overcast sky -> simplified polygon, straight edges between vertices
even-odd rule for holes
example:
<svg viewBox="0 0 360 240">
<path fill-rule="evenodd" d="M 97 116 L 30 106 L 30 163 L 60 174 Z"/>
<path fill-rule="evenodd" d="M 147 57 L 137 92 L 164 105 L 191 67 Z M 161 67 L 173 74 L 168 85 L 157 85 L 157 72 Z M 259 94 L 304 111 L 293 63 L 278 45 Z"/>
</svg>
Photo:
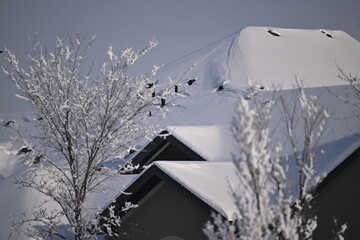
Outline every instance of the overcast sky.
<svg viewBox="0 0 360 240">
<path fill-rule="evenodd" d="M 53 44 L 56 36 L 65 37 L 77 33 L 89 36 L 96 35 L 97 40 L 93 50 L 94 55 L 103 60 L 107 48 L 111 43 L 114 48 L 120 50 L 126 47 L 142 48 L 149 40 L 155 39 L 159 41 L 160 45 L 139 62 L 138 71 L 144 70 L 155 64 L 164 64 L 205 46 L 247 26 L 266 26 L 291 28 L 342 30 L 360 41 L 360 0 L 207 0 L 71 0 L 1 0 L 0 7 L 0 48 L 6 47 L 15 52 L 21 61 L 25 61 L 31 47 L 28 37 L 38 33 L 37 39 L 49 46 Z M 15 88 L 1 71 L 0 76 L 0 113 L 22 111 L 29 109 L 13 96 Z M 0 65 L 7 67 L 1 55 Z"/>
</svg>

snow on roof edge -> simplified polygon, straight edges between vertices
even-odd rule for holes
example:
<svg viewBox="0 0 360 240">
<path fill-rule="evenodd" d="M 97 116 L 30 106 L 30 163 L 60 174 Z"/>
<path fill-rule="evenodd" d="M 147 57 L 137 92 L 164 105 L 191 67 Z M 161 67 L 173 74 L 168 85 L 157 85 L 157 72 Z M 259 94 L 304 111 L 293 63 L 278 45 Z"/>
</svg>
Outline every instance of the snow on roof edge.
<svg viewBox="0 0 360 240">
<path fill-rule="evenodd" d="M 219 213 L 227 219 L 231 221 L 231 220 L 235 220 L 233 219 L 235 212 L 228 214 L 220 205 L 215 203 L 216 202 L 211 201 L 207 198 L 189 186 L 181 180 L 182 179 L 174 174 L 173 174 L 164 167 L 161 165 L 166 164 L 169 162 L 162 161 L 158 161 L 160 162 L 154 162 L 153 164 L 170 177 L 183 187 L 189 191 L 195 196 L 201 200 L 206 204 L 212 208 L 217 212 Z M 189 162 L 177 161 L 173 161 L 169 163 L 178 163 L 191 164 L 202 163 L 200 164 L 206 163 L 206 162 L 200 161 Z M 212 163 L 216 163 L 217 162 L 212 162 Z M 210 163 L 211 162 L 207 162 L 208 163 Z M 220 162 L 223 163 L 225 162 Z"/>
</svg>

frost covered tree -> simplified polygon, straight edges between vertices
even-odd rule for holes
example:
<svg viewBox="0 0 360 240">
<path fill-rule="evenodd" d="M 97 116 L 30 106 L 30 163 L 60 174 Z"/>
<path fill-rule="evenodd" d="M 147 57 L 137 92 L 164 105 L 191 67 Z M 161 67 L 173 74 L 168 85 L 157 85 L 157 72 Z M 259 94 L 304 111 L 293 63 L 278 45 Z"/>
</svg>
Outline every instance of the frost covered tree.
<svg viewBox="0 0 360 240">
<path fill-rule="evenodd" d="M 349 83 L 350 87 L 349 91 L 345 94 L 344 95 L 340 95 L 336 93 L 329 88 L 328 89 L 329 92 L 334 95 L 340 99 L 344 102 L 352 105 L 360 109 L 360 78 L 351 74 L 352 73 L 346 73 L 343 68 L 338 67 L 339 73 L 338 77 L 348 83 Z"/>
<path fill-rule="evenodd" d="M 3 69 L 6 75 L 10 78 L 20 91 L 19 97 L 30 103 L 39 116 L 41 131 L 40 135 L 29 140 L 19 139 L 30 145 L 32 151 L 25 155 L 29 163 L 40 162 L 36 166 L 32 166 L 23 177 L 16 182 L 22 186 L 31 188 L 45 195 L 50 203 L 55 202 L 58 206 L 50 209 L 47 201 L 43 203 L 32 214 L 17 222 L 18 226 L 33 222 L 37 228 L 28 228 L 24 230 L 28 237 L 38 238 L 85 239 L 93 239 L 101 229 L 97 215 L 87 209 L 85 203 L 91 193 L 106 191 L 105 183 L 119 172 L 106 167 L 102 164 L 114 156 L 122 156 L 141 139 L 152 133 L 164 112 L 160 105 L 160 96 L 165 95 L 159 90 L 157 96 L 152 96 L 155 86 L 149 87 L 149 82 L 159 68 L 155 66 L 148 72 L 138 76 L 132 76 L 129 71 L 139 58 L 158 44 L 153 40 L 142 50 L 125 49 L 116 54 L 110 45 L 106 59 L 99 64 L 98 70 L 85 59 L 95 39 L 87 40 L 78 36 L 65 42 L 58 37 L 52 51 L 34 41 L 33 52 L 29 57 L 27 69 L 22 68 L 14 53 L 6 49 L 6 60 L 10 65 L 9 69 Z M 119 219 L 115 217 L 107 221 L 119 226 Z M 152 117 L 147 115 L 152 110 Z"/>
<path fill-rule="evenodd" d="M 284 97 L 283 92 L 279 91 L 274 95 L 274 99 L 279 103 L 277 116 L 282 115 L 283 123 L 285 130 L 285 141 L 290 144 L 283 147 L 280 143 L 274 144 L 271 140 L 269 122 L 273 108 L 272 104 L 263 105 L 256 101 L 256 96 L 252 107 L 245 98 L 240 98 L 236 109 L 232 128 L 234 136 L 238 145 L 239 153 L 234 155 L 233 161 L 236 167 L 239 184 L 232 188 L 232 194 L 239 213 L 233 222 L 229 222 L 218 215 L 213 215 L 213 219 L 206 224 L 204 232 L 210 240 L 229 239 L 247 239 L 251 240 L 264 239 L 312 239 L 312 234 L 316 227 L 316 218 L 311 213 L 311 202 L 313 195 L 309 190 L 314 181 L 314 167 L 315 155 L 314 150 L 320 137 L 324 130 L 326 121 L 329 116 L 325 109 L 319 105 L 316 96 L 308 96 L 299 82 L 292 101 Z M 287 173 L 287 163 L 282 157 L 285 147 L 289 148 L 297 171 L 297 182 L 296 193 L 292 193 L 289 187 L 289 177 Z M 338 237 L 344 232 L 339 231 Z"/>
</svg>

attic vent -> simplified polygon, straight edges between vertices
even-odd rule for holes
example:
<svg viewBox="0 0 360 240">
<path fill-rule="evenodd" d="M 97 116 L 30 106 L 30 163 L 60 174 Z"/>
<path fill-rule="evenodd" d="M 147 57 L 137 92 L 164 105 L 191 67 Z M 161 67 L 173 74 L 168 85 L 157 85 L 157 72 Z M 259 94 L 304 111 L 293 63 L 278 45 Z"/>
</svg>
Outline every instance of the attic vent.
<svg viewBox="0 0 360 240">
<path fill-rule="evenodd" d="M 223 84 L 222 86 L 221 84 L 218 88 L 218 91 L 220 91 L 224 90 Z"/>
<path fill-rule="evenodd" d="M 178 93 L 178 85 L 175 85 L 175 92 Z"/>
<path fill-rule="evenodd" d="M 329 33 L 323 30 L 321 30 L 321 33 L 325 34 L 327 37 L 332 38 L 333 36 Z"/>
<path fill-rule="evenodd" d="M 247 94 L 243 96 L 245 98 L 243 99 L 250 100 L 251 99 L 251 95 Z"/>
<path fill-rule="evenodd" d="M 267 32 L 272 35 L 278 37 L 280 37 L 280 34 L 279 33 L 274 31 L 270 29 L 267 31 Z"/>
<path fill-rule="evenodd" d="M 18 151 L 17 155 L 25 154 L 32 151 L 33 150 L 27 147 L 23 147 Z"/>
<path fill-rule="evenodd" d="M 147 89 L 148 87 L 148 89 L 153 87 L 154 83 L 148 83 L 146 87 Z"/>
<path fill-rule="evenodd" d="M 10 127 L 16 122 L 13 120 L 11 120 L 7 122 L 4 124 L 4 126 L 9 127 Z"/>
<path fill-rule="evenodd" d="M 153 99 L 155 96 L 155 90 L 152 94 Z"/>
<path fill-rule="evenodd" d="M 195 79 L 191 79 L 190 80 L 189 79 L 187 83 L 189 84 L 187 85 L 191 85 L 197 80 Z"/>
<path fill-rule="evenodd" d="M 43 155 L 38 155 L 34 158 L 33 163 L 34 164 L 38 164 L 43 157 Z"/>
<path fill-rule="evenodd" d="M 267 100 L 263 102 L 262 105 L 266 105 L 266 104 L 270 103 L 270 100 Z"/>
<path fill-rule="evenodd" d="M 163 98 L 161 98 L 161 107 L 164 107 L 166 103 L 166 100 Z"/>
</svg>

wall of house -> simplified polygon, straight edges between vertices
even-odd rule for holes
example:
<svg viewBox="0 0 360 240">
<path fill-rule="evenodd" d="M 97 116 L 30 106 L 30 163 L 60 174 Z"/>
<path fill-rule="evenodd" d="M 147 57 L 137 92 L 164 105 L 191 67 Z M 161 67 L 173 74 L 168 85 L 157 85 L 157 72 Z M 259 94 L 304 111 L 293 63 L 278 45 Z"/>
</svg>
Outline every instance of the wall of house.
<svg viewBox="0 0 360 240">
<path fill-rule="evenodd" d="M 360 239 L 360 184 L 360 160 L 359 156 L 355 156 L 355 160 L 338 174 L 320 190 L 316 198 L 315 209 L 318 219 L 318 226 L 315 232 L 314 239 L 334 239 L 333 228 L 334 230 L 334 218 L 337 219 L 339 230 L 342 223 L 347 223 L 348 228 L 344 235 L 346 239 Z"/>
<path fill-rule="evenodd" d="M 169 239 L 195 239 L 199 240 L 206 239 L 205 235 L 202 232 L 205 222 L 210 219 L 209 213 L 202 209 L 173 188 L 167 184 L 164 184 L 159 188 L 138 207 L 127 214 L 125 219 L 123 218 L 122 226 L 119 231 L 119 237 L 114 239 L 125 239 L 129 240 L 148 239 L 162 239 L 163 237 L 170 236 Z"/>
<path fill-rule="evenodd" d="M 154 161 L 165 160 L 194 160 L 187 155 L 183 152 L 177 148 L 172 144 L 171 144 L 165 148 L 154 160 Z"/>
</svg>

